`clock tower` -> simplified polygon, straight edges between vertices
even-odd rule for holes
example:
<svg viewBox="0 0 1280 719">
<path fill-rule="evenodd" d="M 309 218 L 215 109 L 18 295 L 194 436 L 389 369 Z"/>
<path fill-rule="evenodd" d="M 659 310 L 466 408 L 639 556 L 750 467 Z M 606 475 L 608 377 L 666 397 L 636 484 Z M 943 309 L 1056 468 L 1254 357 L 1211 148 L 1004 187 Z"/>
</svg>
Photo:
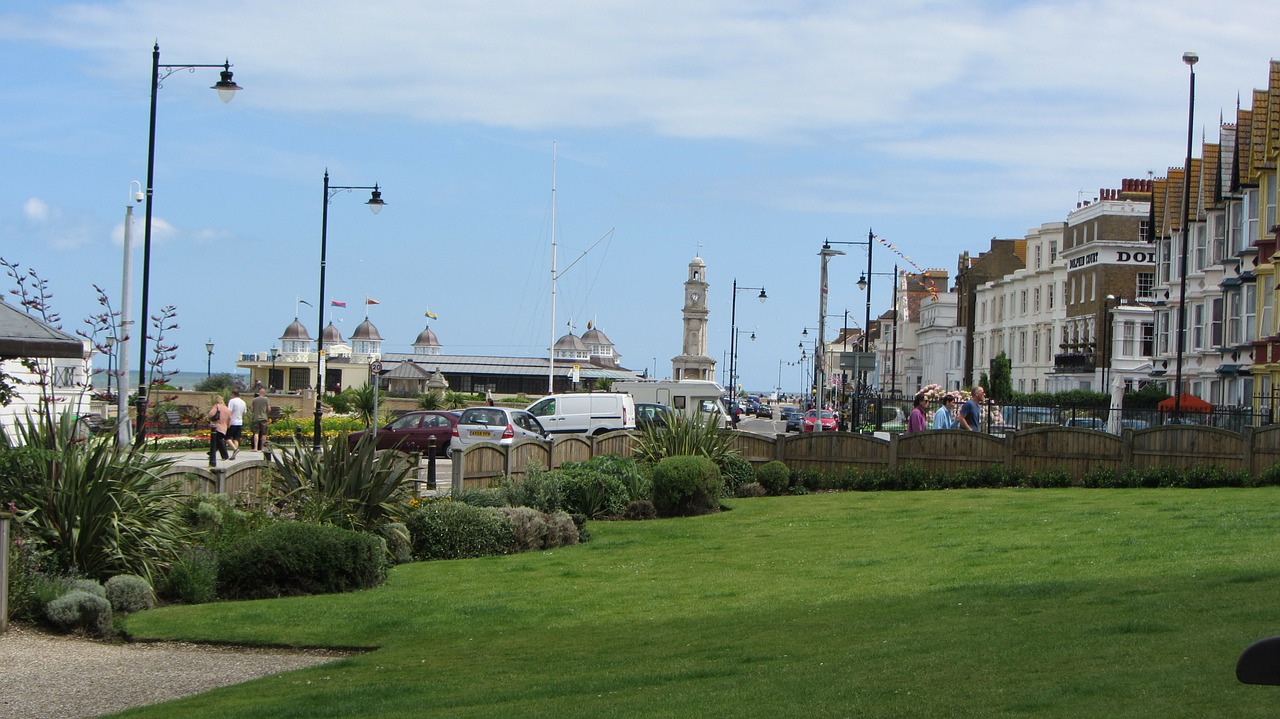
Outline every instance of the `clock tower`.
<svg viewBox="0 0 1280 719">
<path fill-rule="evenodd" d="M 683 327 L 683 352 L 672 359 L 672 376 L 674 380 L 701 380 L 714 381 L 715 361 L 707 355 L 707 297 L 706 264 L 700 257 L 695 257 L 688 265 L 688 278 L 684 284 Z"/>
</svg>

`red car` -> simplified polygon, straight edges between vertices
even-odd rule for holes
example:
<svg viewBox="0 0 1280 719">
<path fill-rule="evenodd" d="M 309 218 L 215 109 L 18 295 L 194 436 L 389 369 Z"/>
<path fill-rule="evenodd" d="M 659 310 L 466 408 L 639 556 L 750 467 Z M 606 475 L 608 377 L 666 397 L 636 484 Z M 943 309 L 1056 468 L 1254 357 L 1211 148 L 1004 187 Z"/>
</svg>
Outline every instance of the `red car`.
<svg viewBox="0 0 1280 719">
<path fill-rule="evenodd" d="M 426 453 L 428 449 L 428 438 L 432 436 L 436 437 L 436 450 L 439 457 L 446 454 L 459 413 L 447 411 L 413 411 L 403 415 L 377 431 L 377 449 L 398 449 L 405 452 L 417 452 Z M 349 445 L 353 446 L 366 432 L 351 432 L 348 436 Z"/>
<path fill-rule="evenodd" d="M 832 431 L 836 431 L 837 426 L 835 416 L 833 412 L 828 410 L 823 410 L 821 414 L 822 432 Z M 802 432 L 811 432 L 815 431 L 815 425 L 818 420 L 817 414 L 817 410 L 810 410 L 805 413 L 802 425 Z"/>
</svg>

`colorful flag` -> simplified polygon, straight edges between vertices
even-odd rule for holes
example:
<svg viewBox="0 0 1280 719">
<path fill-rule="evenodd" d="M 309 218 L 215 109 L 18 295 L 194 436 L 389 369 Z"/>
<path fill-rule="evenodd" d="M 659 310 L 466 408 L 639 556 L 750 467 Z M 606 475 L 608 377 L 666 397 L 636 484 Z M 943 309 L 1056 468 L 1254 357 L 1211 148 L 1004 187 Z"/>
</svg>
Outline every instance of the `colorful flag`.
<svg viewBox="0 0 1280 719">
<path fill-rule="evenodd" d="M 335 307 L 344 308 L 346 307 L 346 304 L 347 303 L 335 300 L 331 300 L 331 306 Z"/>
<path fill-rule="evenodd" d="M 429 310 L 425 310 L 425 316 L 431 319 L 438 319 L 438 316 Z"/>
<path fill-rule="evenodd" d="M 367 305 L 375 305 L 380 304 L 379 300 L 368 298 L 366 296 L 365 303 Z"/>
</svg>

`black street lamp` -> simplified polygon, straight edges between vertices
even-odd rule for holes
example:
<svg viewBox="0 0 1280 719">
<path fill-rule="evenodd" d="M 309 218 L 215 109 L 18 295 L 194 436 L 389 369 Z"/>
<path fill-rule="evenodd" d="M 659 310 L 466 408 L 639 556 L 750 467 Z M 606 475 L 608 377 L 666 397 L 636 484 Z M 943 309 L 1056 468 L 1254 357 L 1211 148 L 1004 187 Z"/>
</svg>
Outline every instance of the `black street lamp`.
<svg viewBox="0 0 1280 719">
<path fill-rule="evenodd" d="M 139 344 L 139 377 L 136 402 L 136 427 L 134 441 L 136 446 L 144 447 L 146 437 L 145 424 L 149 390 L 146 374 L 147 360 L 147 338 L 150 263 L 153 208 L 157 97 L 163 81 L 179 70 L 194 71 L 199 68 L 221 68 L 220 79 L 211 89 L 215 89 L 224 103 L 229 102 L 241 88 L 233 81 L 229 61 L 219 64 L 160 65 L 160 50 L 157 42 L 153 49 L 153 62 L 151 80 L 147 176 L 146 183 L 144 233 L 144 251 L 142 281 Z"/>
<path fill-rule="evenodd" d="M 1176 366 L 1174 396 L 1174 423 L 1181 423 L 1181 399 L 1183 383 L 1182 373 L 1186 326 L 1186 300 L 1191 212 L 1190 207 L 1193 137 L 1195 82 L 1194 66 L 1198 61 L 1198 55 L 1193 52 L 1184 52 L 1182 59 L 1189 69 L 1189 98 L 1186 160 L 1184 168 L 1183 213 L 1181 228 L 1180 278 L 1178 324 L 1178 331 L 1176 335 Z"/>
<path fill-rule="evenodd" d="M 278 357 L 278 349 L 275 345 L 270 349 L 271 371 L 267 382 L 269 392 L 275 392 L 276 361 Z"/>
<path fill-rule="evenodd" d="M 379 186 L 334 186 L 330 184 L 329 174 L 326 168 L 323 183 L 322 229 L 319 274 L 318 326 L 319 332 L 316 340 L 317 352 L 317 371 L 313 437 L 313 450 L 318 454 L 322 449 L 322 394 L 324 387 L 324 349 L 323 345 L 325 302 L 325 283 L 327 240 L 327 227 L 328 207 L 331 199 L 338 191 L 371 190 L 371 198 L 365 203 L 376 216 L 386 204 L 382 199 Z"/>
<path fill-rule="evenodd" d="M 764 287 L 739 287 L 735 278 L 732 285 L 731 314 L 731 343 L 729 359 L 729 388 L 731 397 L 737 397 L 737 378 L 736 371 L 737 339 L 736 318 L 736 297 L 739 291 L 759 290 L 758 300 L 762 303 L 768 299 Z M 754 333 L 751 338 L 754 340 Z"/>
<path fill-rule="evenodd" d="M 211 362 L 214 346 L 210 338 L 210 340 L 206 342 L 205 346 L 207 353 L 207 367 L 206 376 L 208 379 L 211 375 Z"/>
</svg>

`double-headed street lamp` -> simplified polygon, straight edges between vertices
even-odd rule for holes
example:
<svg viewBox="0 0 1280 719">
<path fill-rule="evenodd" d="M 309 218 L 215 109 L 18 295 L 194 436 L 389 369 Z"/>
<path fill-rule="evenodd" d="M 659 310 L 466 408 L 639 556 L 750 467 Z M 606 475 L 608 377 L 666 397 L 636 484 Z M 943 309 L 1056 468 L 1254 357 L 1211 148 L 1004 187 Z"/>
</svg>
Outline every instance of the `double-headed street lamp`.
<svg viewBox="0 0 1280 719">
<path fill-rule="evenodd" d="M 324 175 L 323 186 L 322 227 L 319 274 L 318 335 L 316 340 L 317 352 L 317 371 L 313 437 L 313 450 L 317 453 L 322 452 L 322 395 L 324 387 L 324 349 L 323 345 L 325 304 L 325 291 L 328 207 L 331 199 L 338 191 L 371 190 L 371 198 L 365 203 L 376 216 L 386 204 L 382 199 L 379 186 L 334 186 L 330 184 L 330 177 L 326 168 Z"/>
<path fill-rule="evenodd" d="M 146 374 L 147 360 L 147 335 L 151 239 L 152 235 L 154 162 L 155 154 L 157 95 L 163 81 L 179 70 L 195 71 L 200 68 L 221 68 L 220 79 L 211 89 L 215 89 L 224 103 L 229 102 L 241 88 L 233 80 L 229 60 L 221 64 L 198 64 L 160 65 L 160 50 L 157 42 L 153 49 L 153 63 L 151 81 L 148 158 L 146 185 L 144 233 L 144 250 L 141 301 L 141 318 L 138 335 L 139 345 L 139 377 L 136 404 L 136 428 L 134 440 L 137 447 L 145 445 L 145 424 L 149 390 Z"/>
<path fill-rule="evenodd" d="M 731 314 L 731 343 L 729 361 L 729 384 L 730 396 L 737 397 L 737 378 L 736 371 L 737 339 L 736 316 L 736 297 L 739 291 L 750 291 L 759 290 L 758 300 L 762 303 L 768 299 L 764 287 L 738 287 L 736 277 L 732 285 Z M 754 332 L 751 339 L 754 340 Z"/>
<path fill-rule="evenodd" d="M 1174 423 L 1181 423 L 1181 407 L 1183 359 L 1186 327 L 1186 301 L 1191 211 L 1190 206 L 1192 165 L 1195 82 L 1194 66 L 1198 61 L 1198 55 L 1193 52 L 1184 52 L 1182 59 L 1189 69 L 1189 98 L 1186 160 L 1184 168 L 1183 203 L 1183 212 L 1181 228 L 1180 278 L 1178 324 L 1178 331 L 1176 335 L 1176 366 L 1174 396 Z"/>
</svg>

